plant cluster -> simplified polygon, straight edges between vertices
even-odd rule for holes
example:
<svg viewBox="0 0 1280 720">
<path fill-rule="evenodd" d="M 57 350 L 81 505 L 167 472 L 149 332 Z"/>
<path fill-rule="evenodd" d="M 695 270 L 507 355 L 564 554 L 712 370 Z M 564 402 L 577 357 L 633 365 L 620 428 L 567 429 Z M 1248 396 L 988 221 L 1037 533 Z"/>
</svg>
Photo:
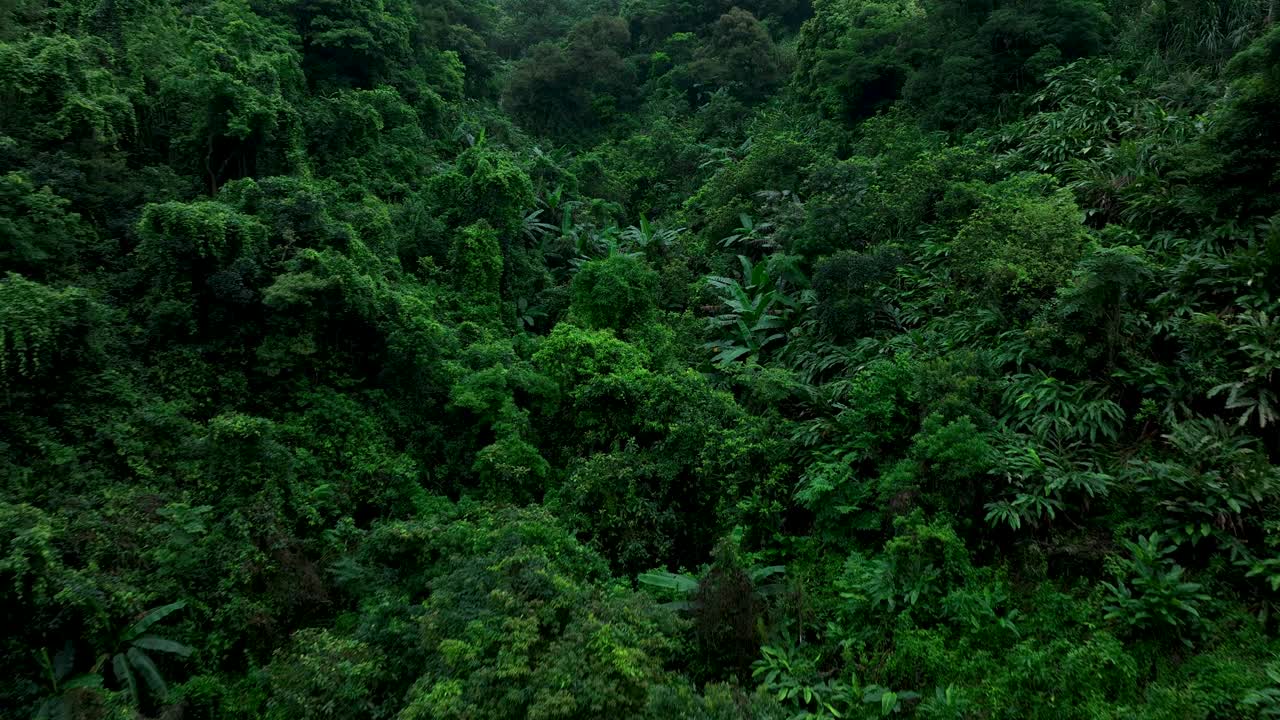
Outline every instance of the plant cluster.
<svg viewBox="0 0 1280 720">
<path fill-rule="evenodd" d="M 8 621 L 0 646 L 0 716 L 58 719 L 479 720 L 907 718 L 965 720 L 1158 720 L 1277 717 L 1280 713 L 1280 37 L 1274 0 L 70 0 L 0 0 L 0 599 Z"/>
</svg>

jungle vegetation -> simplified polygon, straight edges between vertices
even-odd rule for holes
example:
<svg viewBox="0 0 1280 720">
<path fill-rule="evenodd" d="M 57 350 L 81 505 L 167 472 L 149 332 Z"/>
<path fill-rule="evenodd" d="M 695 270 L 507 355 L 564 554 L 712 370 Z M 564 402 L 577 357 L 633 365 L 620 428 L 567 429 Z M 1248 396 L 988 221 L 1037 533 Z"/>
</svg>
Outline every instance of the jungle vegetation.
<svg viewBox="0 0 1280 720">
<path fill-rule="evenodd" d="M 0 717 L 131 720 L 461 720 L 905 718 L 971 720 L 1163 720 L 1280 717 L 1280 28 L 1273 0 L 0 0 L 0 605 Z"/>
</svg>

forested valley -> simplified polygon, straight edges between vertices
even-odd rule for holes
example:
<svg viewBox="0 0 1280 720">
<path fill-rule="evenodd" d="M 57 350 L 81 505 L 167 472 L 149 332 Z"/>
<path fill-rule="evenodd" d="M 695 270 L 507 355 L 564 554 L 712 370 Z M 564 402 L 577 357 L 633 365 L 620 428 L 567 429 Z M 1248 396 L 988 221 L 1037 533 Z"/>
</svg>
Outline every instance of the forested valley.
<svg viewBox="0 0 1280 720">
<path fill-rule="evenodd" d="M 1280 4 L 1255 0 L 0 0 L 0 605 L 0 717 L 58 720 L 466 720 L 906 718 L 968 720 L 1193 720 L 1280 717 Z"/>
</svg>

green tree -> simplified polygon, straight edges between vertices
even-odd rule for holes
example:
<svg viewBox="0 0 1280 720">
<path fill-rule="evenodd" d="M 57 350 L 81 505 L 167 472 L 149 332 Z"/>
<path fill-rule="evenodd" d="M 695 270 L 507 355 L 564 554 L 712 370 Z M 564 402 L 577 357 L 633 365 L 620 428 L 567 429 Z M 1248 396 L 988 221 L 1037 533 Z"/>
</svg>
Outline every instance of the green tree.
<svg viewBox="0 0 1280 720">
<path fill-rule="evenodd" d="M 863 0 L 818 0 L 814 4 L 814 17 L 805 22 L 801 32 L 796 73 L 796 85 L 825 115 L 848 120 L 859 120 L 885 109 L 897 99 L 912 69 L 897 47 L 903 34 L 910 31 L 919 12 L 918 4 L 905 0 L 882 2 L 867 2 Z"/>
<path fill-rule="evenodd" d="M 1020 297 L 1043 298 L 1067 281 L 1072 267 L 1084 250 L 1087 236 L 1083 215 L 1068 192 L 1062 190 L 1041 194 L 1046 177 L 1024 176 L 1006 181 L 982 193 L 987 197 L 961 227 L 953 244 L 952 259 L 956 275 L 963 285 L 976 294 L 1006 304 L 1015 304 Z"/>
<path fill-rule="evenodd" d="M 1280 62 L 1280 30 L 1274 29 L 1232 58 L 1225 71 L 1233 81 L 1233 92 L 1206 138 L 1205 155 L 1192 167 L 1206 174 L 1200 176 L 1210 196 L 1230 210 L 1245 214 L 1267 214 L 1280 209 L 1276 201 L 1280 163 L 1280 137 L 1269 119 L 1280 105 L 1280 75 L 1276 69 Z"/>
<path fill-rule="evenodd" d="M 79 215 L 68 210 L 69 201 L 56 195 L 47 186 L 37 189 L 28 175 L 15 172 L 0 177 L 0 263 L 13 271 L 20 271 L 29 277 L 40 278 L 75 275 L 77 262 L 92 238 L 92 232 L 82 221 Z"/>
<path fill-rule="evenodd" d="M 265 716 L 270 720 L 290 718 L 322 719 L 374 717 L 381 673 L 377 664 L 378 658 L 366 644 L 355 639 L 336 636 L 327 630 L 307 629 L 294 634 L 287 647 L 279 650 L 266 670 L 266 684 L 269 694 Z"/>
<path fill-rule="evenodd" d="M 453 274 L 455 287 L 460 291 L 469 313 L 480 319 L 495 317 L 501 303 L 500 286 L 503 269 L 503 257 L 496 233 L 485 221 L 463 228 L 455 240 L 449 259 Z"/>
<path fill-rule="evenodd" d="M 622 254 L 614 254 L 603 259 L 589 261 L 581 266 L 573 281 L 573 297 L 571 311 L 593 328 L 610 328 L 620 331 L 649 319 L 656 305 L 657 274 L 641 259 Z"/>
<path fill-rule="evenodd" d="M 440 566 L 420 618 L 421 642 L 427 652 L 424 671 L 410 690 L 400 718 L 469 717 L 478 713 L 495 718 L 611 716 L 634 714 L 646 705 L 649 688 L 663 681 L 662 663 L 670 651 L 672 618 L 637 595 L 605 591 L 591 585 L 604 571 L 598 557 L 583 548 L 541 511 L 531 510 L 454 523 L 441 542 L 441 550 L 468 548 Z"/>
<path fill-rule="evenodd" d="M 813 287 L 816 297 L 815 316 L 825 331 L 840 340 L 849 341 L 874 332 L 886 308 L 879 292 L 891 282 L 894 270 L 903 260 L 897 252 L 882 249 L 874 252 L 862 254 L 846 251 L 820 261 L 814 271 Z"/>
<path fill-rule="evenodd" d="M 781 61 L 767 27 L 748 11 L 734 6 L 712 25 L 709 38 L 698 52 L 691 71 L 706 82 L 726 87 L 741 97 L 752 100 L 762 99 L 781 82 L 784 73 Z"/>
</svg>

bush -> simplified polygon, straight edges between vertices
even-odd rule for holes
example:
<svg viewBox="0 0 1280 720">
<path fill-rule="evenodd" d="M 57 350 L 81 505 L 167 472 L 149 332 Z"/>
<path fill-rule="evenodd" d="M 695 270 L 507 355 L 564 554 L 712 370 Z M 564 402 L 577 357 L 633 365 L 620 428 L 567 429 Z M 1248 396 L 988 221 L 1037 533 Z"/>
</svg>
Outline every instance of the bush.
<svg viewBox="0 0 1280 720">
<path fill-rule="evenodd" d="M 368 645 L 357 640 L 336 635 L 327 630 L 309 629 L 296 633 L 288 647 L 278 652 L 266 671 L 269 698 L 265 717 L 269 720 L 324 720 L 374 718 L 381 672 L 379 659 Z"/>
<path fill-rule="evenodd" d="M 654 310 L 658 276 L 643 260 L 626 255 L 615 254 L 603 259 L 590 261 L 582 265 L 573 282 L 572 314 L 594 328 L 609 328 L 620 331 L 647 320 Z"/>
<path fill-rule="evenodd" d="M 850 342 L 875 333 L 886 305 L 878 292 L 892 281 L 895 270 L 902 261 L 901 255 L 892 249 L 881 249 L 873 252 L 861 253 L 846 251 L 818 262 L 814 272 L 813 287 L 819 300 L 814 313 L 822 329 L 838 342 Z"/>
<path fill-rule="evenodd" d="M 420 616 L 422 647 L 427 652 L 425 671 L 408 692 L 408 703 L 398 716 L 404 720 L 479 717 L 499 719 L 607 717 L 631 717 L 645 707 L 651 687 L 667 680 L 661 666 L 670 652 L 674 618 L 639 595 L 598 586 L 602 564 L 540 510 L 489 515 L 480 521 L 454 520 L 445 534 L 434 542 L 443 557 Z"/>
<path fill-rule="evenodd" d="M 1086 247 L 1088 235 L 1084 226 L 1084 216 L 1067 191 L 1044 192 L 1039 190 L 1050 180 L 1033 176 L 1024 176 L 985 188 L 980 206 L 962 225 L 953 245 L 952 255 L 956 277 L 967 290 L 989 302 L 1015 306 L 1022 300 L 1042 300 L 1051 295 L 1054 289 L 1066 283 L 1076 262 Z"/>
<path fill-rule="evenodd" d="M 496 232 L 484 221 L 465 227 L 458 233 L 450 254 L 450 263 L 455 286 L 464 296 L 467 307 L 467 315 L 477 320 L 491 319 L 495 317 L 500 305 L 500 286 L 503 269 L 503 257 Z"/>
</svg>

